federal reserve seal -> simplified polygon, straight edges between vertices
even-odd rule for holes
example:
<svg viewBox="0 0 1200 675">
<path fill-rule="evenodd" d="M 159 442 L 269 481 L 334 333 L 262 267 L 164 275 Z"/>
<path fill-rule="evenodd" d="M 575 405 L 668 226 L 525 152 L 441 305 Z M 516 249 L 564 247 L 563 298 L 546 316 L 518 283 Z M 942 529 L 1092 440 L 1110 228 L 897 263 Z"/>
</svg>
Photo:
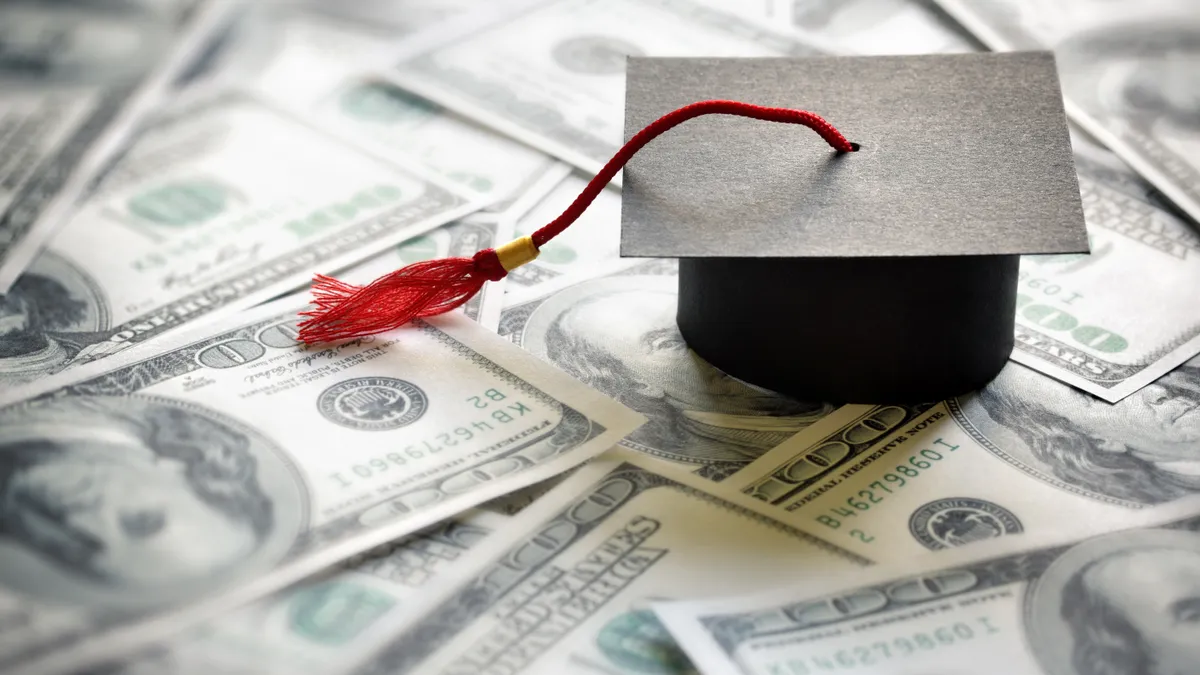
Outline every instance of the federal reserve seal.
<svg viewBox="0 0 1200 675">
<path fill-rule="evenodd" d="M 1023 532 L 1023 527 L 1019 520 L 1007 509 L 983 500 L 968 498 L 947 498 L 928 503 L 915 510 L 909 521 L 910 532 L 921 544 L 932 550 L 951 548 L 981 540 Z"/>
<path fill-rule="evenodd" d="M 375 431 L 396 429 L 413 423 L 425 413 L 428 403 L 425 393 L 417 386 L 407 381 L 386 377 L 364 377 L 344 381 L 328 388 L 318 397 L 317 406 L 322 415 L 331 422 L 348 428 Z"/>
</svg>

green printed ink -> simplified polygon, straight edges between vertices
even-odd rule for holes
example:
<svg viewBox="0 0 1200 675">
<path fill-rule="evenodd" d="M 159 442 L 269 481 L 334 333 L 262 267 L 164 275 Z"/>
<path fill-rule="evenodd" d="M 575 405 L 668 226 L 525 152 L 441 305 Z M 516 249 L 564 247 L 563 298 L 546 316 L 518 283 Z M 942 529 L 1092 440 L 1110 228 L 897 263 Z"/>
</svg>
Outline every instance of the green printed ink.
<svg viewBox="0 0 1200 675">
<path fill-rule="evenodd" d="M 289 613 L 292 630 L 298 635 L 312 642 L 328 645 L 341 645 L 354 638 L 383 615 L 396 604 L 391 597 L 369 588 L 345 582 L 329 582 L 298 591 L 292 600 Z"/>
<path fill-rule="evenodd" d="M 438 245 L 432 237 L 423 235 L 405 241 L 396 248 L 397 255 L 405 264 L 409 264 L 420 261 L 433 259 L 438 257 Z"/>
<path fill-rule="evenodd" d="M 351 89 L 342 94 L 339 101 L 341 110 L 349 116 L 364 121 L 388 124 L 392 124 L 411 119 L 422 119 L 432 116 L 436 110 L 433 104 L 392 86 L 379 83 L 366 83 Z"/>
<path fill-rule="evenodd" d="M 214 181 L 202 180 L 192 180 L 165 184 L 144 191 L 130 198 L 127 204 L 129 212 L 141 219 L 159 225 L 174 227 L 190 226 L 206 222 L 219 215 L 227 208 L 231 191 L 223 185 Z"/>
<path fill-rule="evenodd" d="M 651 610 L 635 610 L 620 615 L 611 620 L 602 628 L 597 637 L 597 645 L 600 651 L 615 664 L 630 671 L 655 675 L 700 675 Z"/>
</svg>

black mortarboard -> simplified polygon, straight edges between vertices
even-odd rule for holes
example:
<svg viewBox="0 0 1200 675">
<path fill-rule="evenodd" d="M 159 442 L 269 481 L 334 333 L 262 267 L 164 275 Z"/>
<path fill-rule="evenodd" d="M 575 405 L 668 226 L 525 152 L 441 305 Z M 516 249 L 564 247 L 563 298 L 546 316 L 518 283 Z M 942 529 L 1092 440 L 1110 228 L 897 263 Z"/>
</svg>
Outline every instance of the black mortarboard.
<svg viewBox="0 0 1200 675">
<path fill-rule="evenodd" d="M 937 400 L 979 388 L 1001 370 L 1012 349 L 1019 254 L 1087 252 L 1086 232 L 1054 58 L 1049 52 L 879 57 L 781 58 L 629 58 L 627 71 L 626 138 L 673 109 L 710 98 L 809 110 L 834 125 L 861 150 L 839 155 L 805 129 L 724 116 L 705 116 L 690 121 L 645 147 L 626 165 L 623 186 L 622 256 L 680 258 L 678 324 L 685 339 L 700 356 L 732 375 L 761 386 L 806 399 L 867 402 Z"/>
</svg>

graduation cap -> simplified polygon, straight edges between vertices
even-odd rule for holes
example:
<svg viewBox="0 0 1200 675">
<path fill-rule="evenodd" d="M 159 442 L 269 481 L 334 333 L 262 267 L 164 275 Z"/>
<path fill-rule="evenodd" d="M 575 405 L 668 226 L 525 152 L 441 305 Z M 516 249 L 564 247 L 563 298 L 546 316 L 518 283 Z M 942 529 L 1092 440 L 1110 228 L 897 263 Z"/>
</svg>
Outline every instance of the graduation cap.
<svg viewBox="0 0 1200 675">
<path fill-rule="evenodd" d="M 629 59 L 627 77 L 626 134 L 688 101 L 727 98 L 777 106 L 802 106 L 825 117 L 861 149 L 853 153 L 831 153 L 793 129 L 713 117 L 696 120 L 642 151 L 626 165 L 623 186 L 622 256 L 680 258 L 678 326 L 690 347 L 712 364 L 746 381 L 806 399 L 867 402 L 939 400 L 983 386 L 1000 371 L 1012 351 L 1019 254 L 1088 252 L 1079 190 L 1054 60 L 1050 52 L 784 59 Z"/>
<path fill-rule="evenodd" d="M 1019 254 L 1087 252 L 1086 231 L 1053 55 L 1047 52 L 1020 53 L 885 57 L 774 58 L 629 58 L 626 86 L 626 144 L 561 216 L 531 236 L 468 257 L 415 263 L 360 288 L 319 276 L 314 286 L 316 307 L 301 325 L 301 340 L 321 342 L 388 330 L 417 317 L 446 312 L 463 303 L 485 283 L 536 257 L 538 248 L 572 223 L 623 165 L 622 256 L 680 258 L 678 324 L 691 349 L 715 366 L 750 383 L 805 399 L 867 402 L 937 400 L 978 388 L 1000 372 L 1012 349 Z M 829 148 L 793 128 L 796 123 L 817 131 Z M 761 124 L 735 116 L 789 124 Z"/>
</svg>

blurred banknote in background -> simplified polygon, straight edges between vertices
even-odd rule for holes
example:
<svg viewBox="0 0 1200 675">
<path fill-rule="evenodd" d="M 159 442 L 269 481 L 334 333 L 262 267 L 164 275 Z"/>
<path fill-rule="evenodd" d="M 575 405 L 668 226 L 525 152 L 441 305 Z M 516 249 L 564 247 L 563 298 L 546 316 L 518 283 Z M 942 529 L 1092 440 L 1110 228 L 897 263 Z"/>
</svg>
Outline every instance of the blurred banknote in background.
<svg viewBox="0 0 1200 675">
<path fill-rule="evenodd" d="M 972 51 L 976 49 L 975 41 L 951 18 L 947 16 L 930 0 L 791 0 L 786 19 L 793 30 L 806 37 L 822 39 L 851 52 L 868 54 L 941 53 Z"/>
<path fill-rule="evenodd" d="M 0 305 L 0 382 L 11 387 L 108 356 L 180 326 L 249 307 L 307 283 L 314 271 L 331 272 L 479 208 L 452 185 L 441 186 L 433 176 L 392 166 L 340 143 L 290 115 L 246 94 L 217 92 L 182 101 L 148 127 L 13 286 Z"/>
<path fill-rule="evenodd" d="M 471 32 L 459 31 L 422 50 L 406 49 L 384 76 L 415 92 L 594 174 L 622 143 L 625 57 L 630 56 L 796 56 L 815 53 L 814 48 L 761 24 L 695 0 L 616 0 L 600 3 L 589 0 L 527 1 L 512 4 L 502 19 Z"/>
<path fill-rule="evenodd" d="M 351 77 L 336 83 L 309 100 L 297 105 L 326 129 L 338 133 L 346 141 L 386 159 L 403 157 L 456 184 L 470 193 L 494 202 L 485 209 L 490 212 L 504 212 L 528 191 L 536 191 L 539 181 L 552 180 L 562 172 L 561 164 L 542 152 L 502 135 L 382 79 L 370 77 Z"/>
<path fill-rule="evenodd" d="M 232 5 L 224 0 L 8 0 L 0 5 L 0 295 L 7 291 L 55 228 L 60 226 L 93 179 L 120 150 L 123 142 L 158 102 L 174 79 L 191 64 L 232 16 Z"/>
<path fill-rule="evenodd" d="M 489 210 L 502 210 L 556 163 L 548 156 L 377 78 L 364 75 L 364 70 L 394 50 L 406 37 L 470 15 L 487 4 L 476 0 L 442 2 L 433 0 L 352 3 L 294 0 L 287 2 L 255 3 L 244 11 L 193 78 L 199 82 L 213 81 L 245 88 L 315 116 L 332 131 L 388 160 L 401 155 L 492 201 Z"/>
<path fill-rule="evenodd" d="M 332 2 L 325 0 L 273 0 L 269 2 L 245 2 L 237 17 L 220 35 L 219 41 L 189 73 L 191 80 L 222 80 L 257 86 L 271 93 L 296 99 L 310 97 L 348 74 L 361 71 L 407 36 L 468 14 L 487 5 L 483 0 L 374 0 L 370 2 Z"/>
</svg>

